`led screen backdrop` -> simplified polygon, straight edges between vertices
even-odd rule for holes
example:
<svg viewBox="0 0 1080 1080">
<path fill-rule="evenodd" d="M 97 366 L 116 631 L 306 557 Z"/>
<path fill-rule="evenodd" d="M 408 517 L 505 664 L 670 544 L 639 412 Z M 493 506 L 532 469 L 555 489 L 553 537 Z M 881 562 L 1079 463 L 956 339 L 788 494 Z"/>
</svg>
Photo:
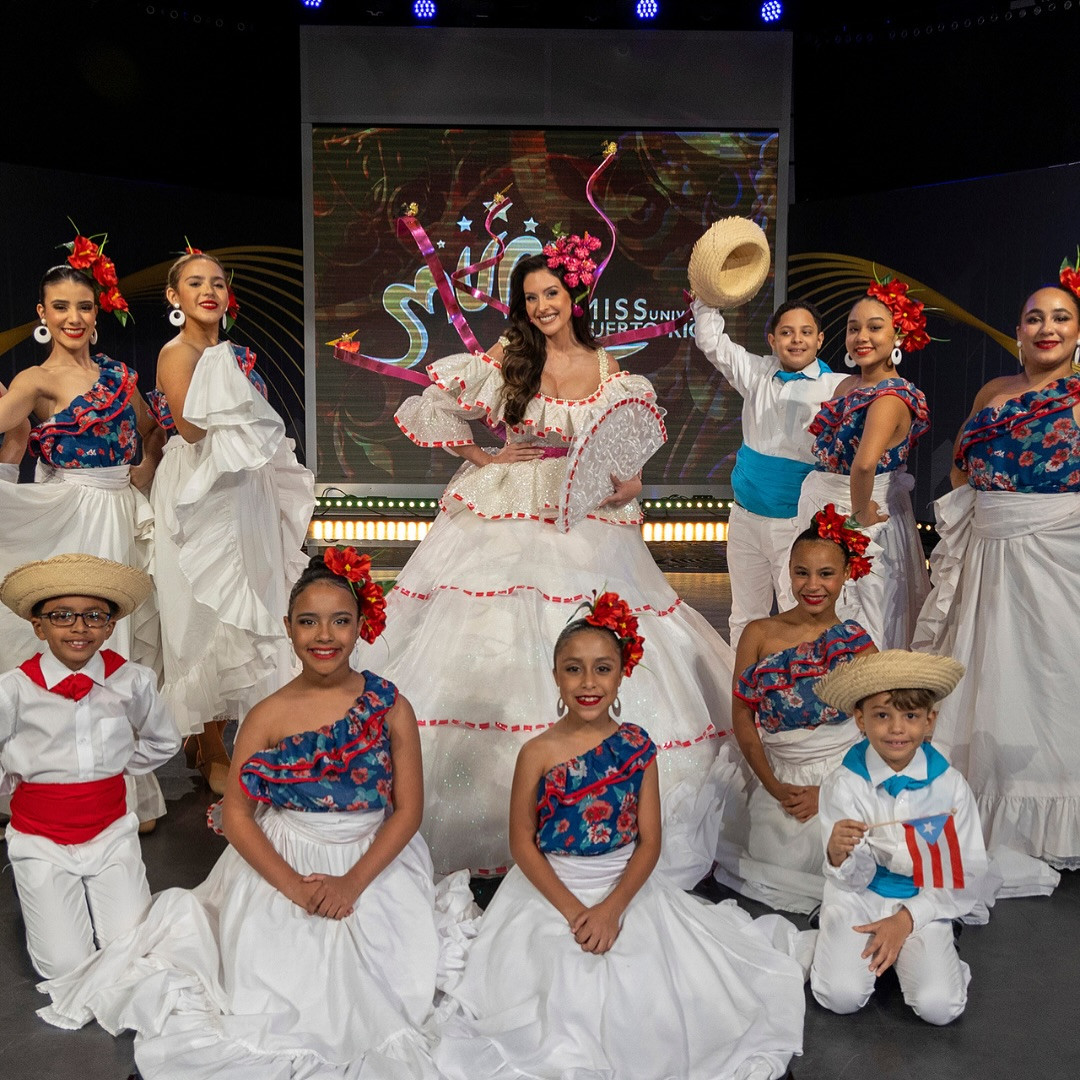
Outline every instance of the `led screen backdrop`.
<svg viewBox="0 0 1080 1080">
<path fill-rule="evenodd" d="M 617 227 L 618 243 L 592 303 L 593 328 L 598 335 L 673 318 L 683 310 L 687 263 L 692 245 L 710 223 L 729 214 L 751 217 L 764 228 L 775 251 L 779 135 L 771 130 L 708 131 L 351 126 L 314 124 L 311 129 L 312 257 L 316 361 L 315 387 L 317 474 L 321 484 L 390 486 L 445 483 L 459 462 L 448 454 L 414 447 L 397 429 L 392 415 L 404 396 L 421 391 L 415 383 L 343 364 L 326 343 L 354 329 L 363 354 L 418 373 L 432 360 L 464 349 L 435 287 L 433 276 L 412 239 L 396 236 L 395 219 L 412 202 L 447 273 L 491 257 L 496 247 L 484 231 L 487 202 L 506 188 L 513 205 L 492 224 L 508 251 L 497 271 L 483 271 L 472 285 L 507 302 L 509 275 L 517 258 L 539 251 L 558 223 L 568 232 L 589 231 L 608 243 L 607 229 L 585 198 L 585 181 L 601 161 L 601 144 L 614 139 L 619 155 L 594 187 L 594 197 Z M 645 485 L 667 492 L 703 489 L 725 494 L 738 440 L 741 401 L 693 346 L 692 324 L 668 336 L 612 350 L 621 366 L 650 378 L 667 413 L 669 441 L 646 468 Z M 772 274 L 753 303 L 731 314 L 729 325 L 735 339 L 764 353 L 766 320 L 775 305 Z M 479 341 L 486 346 L 496 341 L 506 323 L 502 314 L 459 290 L 457 299 Z"/>
</svg>

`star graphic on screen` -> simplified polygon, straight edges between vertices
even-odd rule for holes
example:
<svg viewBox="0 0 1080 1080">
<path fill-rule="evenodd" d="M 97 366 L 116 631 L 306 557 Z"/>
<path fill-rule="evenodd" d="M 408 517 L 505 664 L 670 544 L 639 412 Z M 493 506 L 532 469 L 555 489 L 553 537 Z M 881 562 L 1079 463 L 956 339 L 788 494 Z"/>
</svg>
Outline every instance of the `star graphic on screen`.
<svg viewBox="0 0 1080 1080">
<path fill-rule="evenodd" d="M 464 216 L 456 223 L 460 232 L 470 231 L 472 225 L 472 221 Z"/>
<path fill-rule="evenodd" d="M 508 221 L 507 214 L 508 206 L 504 206 L 504 208 L 498 211 L 494 216 L 494 220 L 501 218 L 505 221 Z M 486 201 L 483 204 L 486 210 L 490 211 L 495 204 L 494 200 Z"/>
<path fill-rule="evenodd" d="M 523 222 L 526 232 L 535 233 L 537 227 L 539 223 L 531 216 Z"/>
<path fill-rule="evenodd" d="M 443 240 L 438 240 L 437 243 L 437 247 L 441 249 L 446 247 L 445 246 L 446 242 Z"/>
</svg>

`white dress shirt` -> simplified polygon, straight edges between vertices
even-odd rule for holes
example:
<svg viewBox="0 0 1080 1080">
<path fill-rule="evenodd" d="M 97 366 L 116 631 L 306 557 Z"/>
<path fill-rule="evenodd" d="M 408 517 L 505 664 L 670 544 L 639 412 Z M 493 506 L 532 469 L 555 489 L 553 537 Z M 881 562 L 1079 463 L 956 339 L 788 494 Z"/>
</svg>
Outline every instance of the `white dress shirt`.
<svg viewBox="0 0 1080 1080">
<path fill-rule="evenodd" d="M 959 918 L 971 912 L 978 900 L 974 886 L 987 870 L 987 859 L 976 803 L 965 778 L 952 766 L 926 786 L 891 795 L 880 785 L 890 776 L 907 775 L 915 779 L 927 778 L 926 756 L 920 748 L 906 768 L 896 771 L 883 760 L 871 746 L 867 746 L 865 760 L 870 782 L 843 765 L 827 776 L 819 792 L 819 814 L 825 851 L 825 876 L 842 888 L 858 892 L 867 888 L 879 864 L 895 873 L 912 876 L 913 866 L 901 823 L 892 824 L 865 834 L 839 868 L 831 865 L 826 851 L 836 821 L 849 818 L 868 824 L 890 821 L 905 821 L 955 811 L 954 821 L 964 870 L 965 889 L 922 887 L 914 897 L 895 900 L 910 911 L 915 931 L 934 920 Z"/>
<path fill-rule="evenodd" d="M 170 714 L 158 696 L 154 671 L 129 660 L 106 678 L 103 658 L 97 652 L 78 672 L 91 678 L 95 686 L 78 702 L 38 686 L 19 668 L 0 674 L 0 793 L 9 793 L 21 780 L 44 783 L 77 783 L 103 779 L 122 773 L 136 775 L 148 773 L 170 758 L 179 749 L 180 737 Z M 74 673 L 46 649 L 41 655 L 41 671 L 49 688 Z"/>
<path fill-rule="evenodd" d="M 785 381 L 774 377 L 781 368 L 779 357 L 754 355 L 730 339 L 725 332 L 725 321 L 721 312 L 696 300 L 692 306 L 695 316 L 695 340 L 708 360 L 743 398 L 742 421 L 743 442 L 751 449 L 765 455 L 792 459 L 812 464 L 816 461 L 811 451 L 812 441 L 807 430 L 823 401 L 833 397 L 837 386 L 849 376 L 831 371 L 822 372 L 817 361 L 811 363 L 800 373 L 806 377 Z"/>
</svg>

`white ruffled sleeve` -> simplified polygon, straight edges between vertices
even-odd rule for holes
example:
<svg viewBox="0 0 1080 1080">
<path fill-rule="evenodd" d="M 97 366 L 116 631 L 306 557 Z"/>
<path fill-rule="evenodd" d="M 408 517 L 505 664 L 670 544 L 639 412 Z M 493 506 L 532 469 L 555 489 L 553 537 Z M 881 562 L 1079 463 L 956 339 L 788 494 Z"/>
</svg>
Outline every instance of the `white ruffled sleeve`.
<svg viewBox="0 0 1080 1080">
<path fill-rule="evenodd" d="M 418 395 L 406 399 L 395 413 L 395 420 L 402 432 L 412 441 L 422 447 L 448 449 L 475 444 L 469 421 L 482 421 L 498 409 L 501 414 L 502 373 L 498 363 L 485 355 L 457 354 L 434 362 L 426 368 L 433 384 Z"/>
</svg>

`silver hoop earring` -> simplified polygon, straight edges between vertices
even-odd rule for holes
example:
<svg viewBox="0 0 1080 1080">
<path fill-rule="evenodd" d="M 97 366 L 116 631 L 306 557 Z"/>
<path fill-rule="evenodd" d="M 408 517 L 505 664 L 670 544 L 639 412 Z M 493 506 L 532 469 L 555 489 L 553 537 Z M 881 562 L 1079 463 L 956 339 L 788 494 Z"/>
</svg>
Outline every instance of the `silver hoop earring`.
<svg viewBox="0 0 1080 1080">
<path fill-rule="evenodd" d="M 91 345 L 96 345 L 98 341 L 98 333 L 96 327 L 95 327 L 90 336 L 90 341 Z"/>
<path fill-rule="evenodd" d="M 180 308 L 179 304 L 174 304 L 168 315 L 169 322 L 174 326 L 179 327 L 183 326 L 186 320 L 186 315 Z"/>
<path fill-rule="evenodd" d="M 33 336 L 36 341 L 42 344 L 48 344 L 53 339 L 50 331 L 43 316 L 40 321 L 40 325 L 34 329 Z"/>
<path fill-rule="evenodd" d="M 847 367 L 853 369 L 857 367 L 856 361 L 851 358 L 850 354 L 845 353 L 844 358 L 844 362 Z"/>
<path fill-rule="evenodd" d="M 611 713 L 615 718 L 619 718 L 621 716 L 622 708 L 621 702 L 618 696 L 613 701 L 610 709 Z"/>
<path fill-rule="evenodd" d="M 556 710 L 557 718 L 561 719 L 566 715 L 568 708 L 566 704 L 560 696 L 557 703 Z"/>
</svg>

